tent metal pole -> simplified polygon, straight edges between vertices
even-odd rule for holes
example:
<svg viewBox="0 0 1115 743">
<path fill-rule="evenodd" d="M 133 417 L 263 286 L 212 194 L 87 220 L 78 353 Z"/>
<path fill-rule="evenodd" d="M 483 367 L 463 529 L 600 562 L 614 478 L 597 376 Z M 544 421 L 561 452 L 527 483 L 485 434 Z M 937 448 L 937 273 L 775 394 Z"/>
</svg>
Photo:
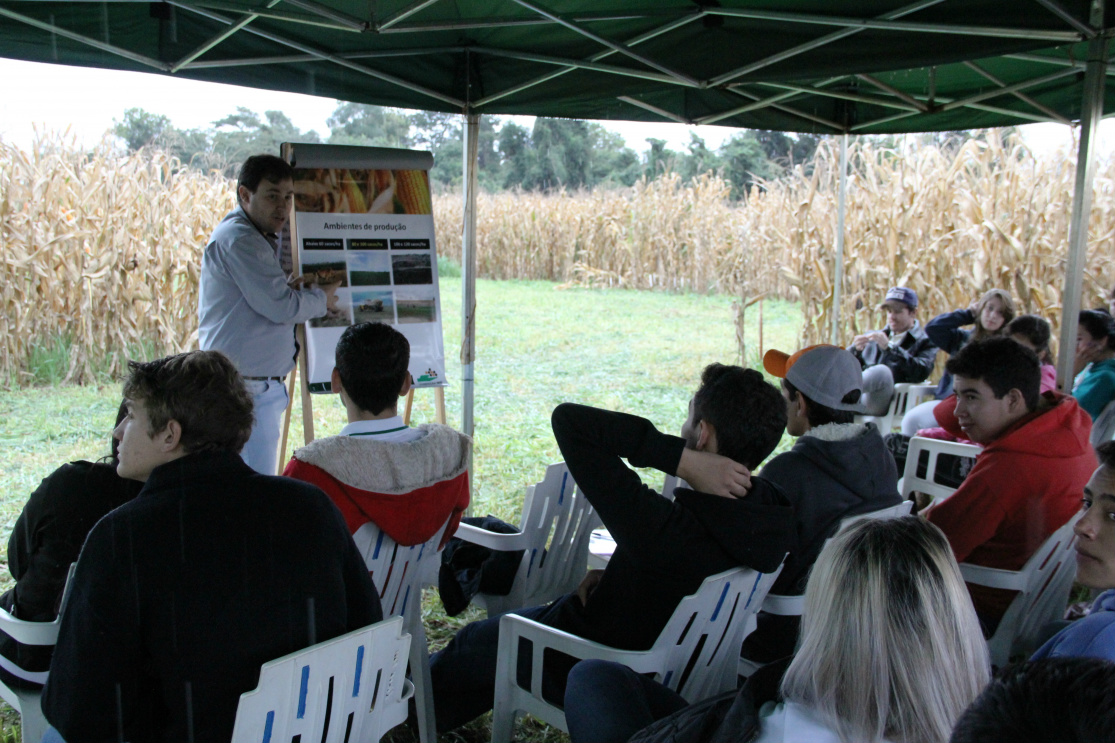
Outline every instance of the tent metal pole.
<svg viewBox="0 0 1115 743">
<path fill-rule="evenodd" d="M 1087 242 L 1095 164 L 1092 146 L 1098 123 L 1102 115 L 1106 60 L 1106 39 L 1102 33 L 1089 41 L 1080 124 L 1080 136 L 1077 157 L 1064 294 L 1062 301 L 1062 317 L 1057 369 L 1057 389 L 1063 392 L 1071 389 L 1074 373 L 1074 357 L 1078 320 L 1082 297 L 1083 271 L 1087 256 Z M 1093 0 L 1090 20 L 1093 27 L 1102 29 L 1104 22 L 1102 0 Z"/>
<path fill-rule="evenodd" d="M 838 209 L 836 235 L 836 252 L 833 289 L 831 345 L 843 346 L 841 335 L 841 311 L 844 264 L 845 224 L 847 180 L 847 160 L 848 134 L 844 133 L 840 138 L 840 166 L 838 197 Z"/>
<path fill-rule="evenodd" d="M 478 145 L 481 114 L 470 113 L 466 115 L 464 158 L 464 189 L 462 252 L 462 337 L 460 355 L 462 387 L 462 432 L 471 437 L 474 435 L 474 381 L 476 282 L 477 265 L 476 252 L 476 228 L 477 222 L 476 205 L 478 182 Z M 468 467 L 472 472 L 471 458 Z"/>
</svg>

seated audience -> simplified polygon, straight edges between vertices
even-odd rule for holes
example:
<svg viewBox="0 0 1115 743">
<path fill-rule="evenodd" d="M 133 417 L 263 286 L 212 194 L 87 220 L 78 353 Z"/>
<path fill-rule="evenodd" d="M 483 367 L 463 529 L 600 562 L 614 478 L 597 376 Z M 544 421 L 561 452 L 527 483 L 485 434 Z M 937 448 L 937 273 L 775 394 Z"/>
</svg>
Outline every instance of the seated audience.
<svg viewBox="0 0 1115 743">
<path fill-rule="evenodd" d="M 1018 743 L 1115 743 L 1115 664 L 1094 658 L 1058 658 L 1009 666 L 994 680 L 961 716 L 949 743 L 985 743 L 1003 741 Z"/>
<path fill-rule="evenodd" d="M 1009 294 L 1000 289 L 991 289 L 967 308 L 939 315 L 930 320 L 925 329 L 926 335 L 939 349 L 949 354 L 954 354 L 968 342 L 1003 334 L 1006 324 L 1013 320 L 1015 313 L 1014 303 Z M 946 370 L 939 381 L 933 400 L 921 404 L 906 412 L 902 420 L 901 430 L 904 435 L 913 436 L 921 429 L 929 428 L 936 425 L 933 412 L 937 402 L 951 396 L 953 384 L 952 377 Z M 968 325 L 975 325 L 971 331 L 963 328 Z"/>
<path fill-rule="evenodd" d="M 378 596 L 339 512 L 317 488 L 290 479 L 256 474 L 238 455 L 252 430 L 252 401 L 238 372 L 221 352 L 197 351 L 143 363 L 132 362 L 124 390 L 128 414 L 113 434 L 119 441 L 118 475 L 144 483 L 139 496 L 106 515 L 93 528 L 81 552 L 42 701 L 44 715 L 65 740 L 188 741 L 230 740 L 240 694 L 256 687 L 262 663 L 381 620 Z"/>
<path fill-rule="evenodd" d="M 1071 397 L 1052 392 L 1040 395 L 1040 364 L 1035 353 L 1008 338 L 998 337 L 968 344 L 949 360 L 947 367 L 954 377 L 956 428 L 945 426 L 951 435 L 966 438 L 984 446 L 972 469 L 953 495 L 931 507 L 926 517 L 944 531 L 959 562 L 1018 571 L 1043 542 L 1076 512 L 1080 493 L 1095 467 L 1095 457 L 1089 442 L 1090 420 Z M 1013 591 L 969 585 L 974 605 L 988 635 L 992 634 L 1015 595 Z"/>
<path fill-rule="evenodd" d="M 790 553 L 770 593 L 785 595 L 799 595 L 804 591 L 807 575 L 826 541 L 846 518 L 899 504 L 896 467 L 875 425 L 854 423 L 854 411 L 859 409 L 861 374 L 859 364 L 847 350 L 834 346 L 822 345 L 806 348 L 791 356 L 776 350 L 767 351 L 763 362 L 767 372 L 781 379 L 782 394 L 787 406 L 786 433 L 798 437 L 792 449 L 771 459 L 762 469 L 762 477 L 782 488 L 794 508 L 798 547 Z M 768 662 L 792 654 L 796 643 L 800 618 L 759 613 L 758 627 L 745 641 L 743 656 L 757 662 Z"/>
<path fill-rule="evenodd" d="M 1089 656 L 1115 661 L 1115 442 L 1106 442 L 1096 449 L 1100 464 L 1083 490 L 1083 514 L 1074 527 L 1076 538 L 1077 582 L 1091 589 L 1103 591 L 1094 602 L 1088 615 L 1073 622 L 1043 645 L 1033 656 L 1033 660 L 1065 656 Z"/>
<path fill-rule="evenodd" d="M 410 351 L 408 339 L 390 326 L 380 323 L 363 323 L 347 327 L 337 344 L 331 390 L 338 393 L 347 413 L 348 424 L 342 428 L 340 435 L 319 439 L 295 451 L 283 474 L 321 487 L 341 511 L 352 534 L 371 521 L 400 545 L 417 545 L 429 540 L 449 521 L 441 543 L 451 538 L 469 501 L 468 470 L 471 441 L 446 425 L 429 424 L 410 429 L 397 414 L 398 399 L 410 390 L 412 379 L 408 370 Z"/>
<path fill-rule="evenodd" d="M 26 503 L 9 538 L 7 554 L 8 568 L 17 584 L 0 596 L 0 606 L 14 617 L 25 621 L 50 622 L 57 616 L 70 565 L 76 561 L 90 529 L 108 512 L 134 498 L 142 487 L 141 483 L 119 477 L 116 472 L 118 442 L 113 437 L 110 455 L 99 462 L 77 461 L 63 465 L 42 481 Z M 0 631 L 0 676 L 9 687 L 34 688 L 40 686 L 12 675 L 5 666 L 8 659 L 24 671 L 45 672 L 49 670 L 53 646 L 25 646 Z M 117 415 L 116 426 L 128 412 L 122 402 Z"/>
<path fill-rule="evenodd" d="M 868 415 L 885 415 L 889 407 L 895 383 L 918 383 L 927 379 L 934 366 L 937 348 L 926 335 L 916 317 L 918 302 L 917 294 L 913 290 L 903 287 L 895 287 L 888 290 L 884 303 L 879 306 L 887 311 L 887 327 L 856 336 L 848 348 L 860 362 L 864 371 L 861 404 Z"/>
<path fill-rule="evenodd" d="M 706 577 L 743 565 L 766 573 L 775 570 L 794 546 L 793 508 L 779 488 L 762 478 L 749 475 L 778 444 L 786 422 L 786 405 L 779 392 L 756 371 L 714 363 L 705 369 L 679 438 L 660 433 L 648 419 L 564 402 L 553 411 L 552 425 L 559 448 L 574 479 L 614 538 L 617 546 L 605 570 L 590 572 L 577 590 L 547 605 L 519 610 L 513 613 L 609 646 L 633 650 L 650 649 L 681 599 L 696 592 Z M 493 708 L 500 617 L 493 617 L 466 626 L 430 661 L 438 731 L 450 730 Z M 643 484 L 639 474 L 624 463 L 625 458 L 632 467 L 651 467 L 686 480 L 694 489 L 677 488 L 672 502 Z M 560 704 L 566 675 L 576 659 L 547 660 L 543 673 L 544 695 Z"/>
<path fill-rule="evenodd" d="M 891 741 L 898 743 L 945 743 L 958 717 L 989 680 L 989 655 L 949 546 L 939 530 L 915 516 L 898 519 L 861 521 L 832 539 L 820 554 L 806 588 L 801 645 L 797 655 L 760 668 L 740 689 L 691 705 L 676 693 L 620 664 L 591 660 L 578 664 L 570 675 L 565 701 L 566 718 L 572 743 L 707 743 L 726 741 L 844 743 Z"/>
<path fill-rule="evenodd" d="M 1085 310 L 1080 313 L 1076 347 L 1074 372 L 1078 375 L 1072 394 L 1094 421 L 1115 397 L 1115 319 L 1106 313 L 1094 310 Z"/>
</svg>

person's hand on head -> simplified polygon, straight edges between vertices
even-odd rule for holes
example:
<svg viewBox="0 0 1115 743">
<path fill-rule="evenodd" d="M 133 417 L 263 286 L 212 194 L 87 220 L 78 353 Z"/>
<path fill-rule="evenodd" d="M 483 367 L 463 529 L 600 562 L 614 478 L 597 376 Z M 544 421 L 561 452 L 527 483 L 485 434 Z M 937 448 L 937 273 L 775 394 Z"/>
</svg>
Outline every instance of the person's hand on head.
<svg viewBox="0 0 1115 743">
<path fill-rule="evenodd" d="M 725 497 L 744 497 L 748 493 L 751 483 L 751 473 L 747 467 L 725 456 L 692 449 L 685 449 L 678 466 L 677 476 L 686 481 L 695 490 Z"/>
<path fill-rule="evenodd" d="M 302 288 L 305 281 L 304 277 L 300 275 L 292 276 L 287 282 L 289 287 L 294 290 L 299 290 Z"/>
</svg>

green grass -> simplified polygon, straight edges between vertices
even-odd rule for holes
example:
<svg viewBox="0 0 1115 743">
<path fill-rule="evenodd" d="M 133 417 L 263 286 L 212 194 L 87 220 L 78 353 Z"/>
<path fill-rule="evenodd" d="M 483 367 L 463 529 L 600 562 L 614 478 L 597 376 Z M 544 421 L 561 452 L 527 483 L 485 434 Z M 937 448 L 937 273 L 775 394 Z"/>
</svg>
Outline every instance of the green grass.
<svg viewBox="0 0 1115 743">
<path fill-rule="evenodd" d="M 678 432 L 686 416 L 688 403 L 704 366 L 714 361 L 738 362 L 730 297 L 561 288 L 550 283 L 477 281 L 477 356 L 475 366 L 474 514 L 490 513 L 517 524 L 525 486 L 540 479 L 546 465 L 561 459 L 548 423 L 551 409 L 562 401 L 574 401 L 638 414 L 653 420 L 662 431 Z M 7 459 L 0 477 L 0 533 L 4 545 L 27 496 L 44 476 L 66 461 L 105 455 L 120 394 L 119 383 L 80 387 L 51 386 L 0 392 L 0 441 Z M 462 416 L 459 366 L 461 279 L 441 271 L 442 308 L 449 387 L 446 391 L 448 424 L 459 427 Z M 774 301 L 766 303 L 764 335 L 767 347 L 795 349 L 802 318 L 798 306 Z M 432 590 L 424 603 L 431 646 L 439 647 L 465 622 L 482 616 L 475 609 L 458 618 L 446 618 Z M 336 433 L 344 423 L 342 405 L 332 396 L 313 397 L 315 434 L 322 436 Z M 413 414 L 415 423 L 434 420 L 433 391 L 417 390 Z M 536 743 L 565 738 L 545 726 L 526 721 L 519 737 Z M 487 742 L 490 732 L 486 718 L 445 739 Z M 301 443 L 301 401 L 296 399 L 292 442 Z M 758 311 L 748 310 L 748 342 L 755 347 Z M 648 482 L 661 483 L 661 473 L 645 473 Z M 7 722 L 0 722 L 0 739 L 12 731 Z M 403 729 L 391 736 L 401 743 L 410 735 Z M 757 346 L 750 365 L 757 366 Z M 785 436 L 780 449 L 790 444 Z"/>
</svg>

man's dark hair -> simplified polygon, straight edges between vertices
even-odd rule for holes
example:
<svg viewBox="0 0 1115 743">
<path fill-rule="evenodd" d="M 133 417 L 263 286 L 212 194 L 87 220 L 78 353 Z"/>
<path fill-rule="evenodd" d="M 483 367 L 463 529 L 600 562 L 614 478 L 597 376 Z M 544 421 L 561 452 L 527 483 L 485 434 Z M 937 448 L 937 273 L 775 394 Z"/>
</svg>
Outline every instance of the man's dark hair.
<svg viewBox="0 0 1115 743">
<path fill-rule="evenodd" d="M 335 363 L 342 385 L 349 398 L 361 409 L 375 415 L 397 404 L 399 393 L 407 377 L 410 357 L 410 347 L 407 338 L 403 334 L 383 323 L 367 322 L 347 327 L 336 346 Z"/>
<path fill-rule="evenodd" d="M 1096 453 L 1099 465 L 1115 469 L 1115 441 L 1107 441 L 1096 447 Z"/>
<path fill-rule="evenodd" d="M 786 425 L 786 405 L 778 389 L 764 380 L 762 374 L 755 370 L 715 363 L 706 367 L 702 374 L 701 384 L 694 397 L 694 424 L 704 421 L 712 425 L 716 433 L 718 453 L 754 469 L 772 452 L 779 442 Z"/>
<path fill-rule="evenodd" d="M 265 179 L 277 183 L 285 179 L 293 179 L 293 169 L 291 165 L 281 158 L 273 155 L 261 154 L 248 157 L 241 166 L 237 181 L 237 192 L 240 186 L 246 187 L 250 192 L 255 193 L 261 181 Z"/>
<path fill-rule="evenodd" d="M 148 414 L 150 426 L 149 435 L 153 435 L 165 429 L 170 420 L 176 420 L 182 428 L 181 443 L 187 453 L 225 450 L 239 453 L 250 436 L 253 423 L 253 403 L 240 375 L 228 358 L 218 351 L 195 351 L 146 362 L 129 361 L 130 374 L 124 384 L 124 398 L 142 401 Z"/>
<path fill-rule="evenodd" d="M 969 343 L 947 361 L 946 368 L 952 375 L 985 382 L 992 390 L 996 398 L 1002 399 L 1011 389 L 1019 389 L 1028 411 L 1036 411 L 1040 397 L 1041 373 L 1039 357 L 1031 350 L 1005 336 L 999 336 Z"/>
<path fill-rule="evenodd" d="M 1094 339 L 1105 341 L 1108 349 L 1115 349 L 1115 318 L 1106 312 L 1095 310 L 1082 310 L 1079 315 L 1078 322 L 1079 326 L 1085 329 Z"/>
<path fill-rule="evenodd" d="M 1095 743 L 1115 740 L 1115 664 L 1099 658 L 1079 657 L 1059 657 L 1008 666 L 984 691 L 961 716 L 950 739 L 950 743 L 984 743 L 988 741 L 1010 741 L 1014 743 Z"/>
<path fill-rule="evenodd" d="M 781 381 L 789 396 L 791 401 L 796 401 L 800 394 L 806 401 L 807 420 L 812 428 L 831 423 L 844 424 L 854 422 L 855 413 L 851 411 L 835 410 L 814 401 L 802 393 L 787 379 L 782 379 Z M 848 393 L 842 401 L 847 404 L 853 404 L 859 401 L 860 395 L 859 390 Z"/>
</svg>

